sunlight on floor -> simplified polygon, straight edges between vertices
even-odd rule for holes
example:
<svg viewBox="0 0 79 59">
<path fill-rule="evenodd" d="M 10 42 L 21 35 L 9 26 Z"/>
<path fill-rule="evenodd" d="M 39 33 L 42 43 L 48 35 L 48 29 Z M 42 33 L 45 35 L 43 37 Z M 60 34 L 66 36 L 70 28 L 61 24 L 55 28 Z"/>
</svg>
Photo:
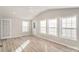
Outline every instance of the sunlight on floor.
<svg viewBox="0 0 79 59">
<path fill-rule="evenodd" d="M 30 40 L 28 40 L 25 42 L 19 47 L 14 51 L 18 52 L 21 52 L 30 42 Z"/>
</svg>

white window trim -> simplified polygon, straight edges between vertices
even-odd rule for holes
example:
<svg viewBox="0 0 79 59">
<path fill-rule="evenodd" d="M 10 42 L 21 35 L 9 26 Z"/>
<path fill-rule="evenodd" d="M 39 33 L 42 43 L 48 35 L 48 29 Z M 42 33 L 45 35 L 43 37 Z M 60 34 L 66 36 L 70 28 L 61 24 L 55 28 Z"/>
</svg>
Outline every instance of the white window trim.
<svg viewBox="0 0 79 59">
<path fill-rule="evenodd" d="M 29 24 L 30 22 L 26 20 L 25 20 L 23 21 L 22 22 L 22 32 L 29 32 Z M 27 22 L 28 23 L 27 26 L 27 30 L 25 30 L 27 31 L 23 30 L 23 22 Z"/>
<path fill-rule="evenodd" d="M 56 18 L 57 20 L 57 36 L 56 37 L 64 39 L 69 40 L 77 40 L 78 38 L 77 33 L 78 35 L 77 30 L 78 32 L 77 23 L 77 15 L 73 15 L 73 16 L 64 16 L 60 17 L 62 16 Z M 62 23 L 61 18 L 64 17 L 71 17 L 75 16 L 76 16 L 76 39 L 70 38 L 72 39 L 68 39 L 64 37 L 63 38 L 61 37 L 62 35 Z M 49 31 L 48 21 L 47 23 L 48 19 L 46 19 L 46 33 L 41 33 L 41 32 L 39 33 L 44 34 L 51 35 L 47 32 Z M 54 35 L 52 35 L 52 36 L 56 36 Z M 53 19 L 54 19 L 54 18 L 53 17 Z"/>
<path fill-rule="evenodd" d="M 42 34 L 46 34 L 47 32 L 47 24 L 46 26 L 47 22 L 46 20 L 41 20 L 40 23 L 40 33 Z M 41 21 L 46 21 L 45 27 L 41 26 Z M 45 33 L 41 31 L 41 28 L 45 28 L 46 32 L 45 30 Z"/>
</svg>

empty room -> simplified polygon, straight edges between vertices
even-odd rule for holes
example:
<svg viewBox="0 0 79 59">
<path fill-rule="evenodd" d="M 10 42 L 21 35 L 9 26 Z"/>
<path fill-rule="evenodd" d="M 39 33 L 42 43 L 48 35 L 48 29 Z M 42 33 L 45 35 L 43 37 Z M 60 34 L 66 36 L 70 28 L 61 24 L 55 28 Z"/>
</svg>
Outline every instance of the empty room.
<svg viewBox="0 0 79 59">
<path fill-rule="evenodd" d="M 79 7 L 57 6 L 59 7 L 55 6 L 0 6 L 0 52 L 78 52 L 79 50 Z"/>
</svg>

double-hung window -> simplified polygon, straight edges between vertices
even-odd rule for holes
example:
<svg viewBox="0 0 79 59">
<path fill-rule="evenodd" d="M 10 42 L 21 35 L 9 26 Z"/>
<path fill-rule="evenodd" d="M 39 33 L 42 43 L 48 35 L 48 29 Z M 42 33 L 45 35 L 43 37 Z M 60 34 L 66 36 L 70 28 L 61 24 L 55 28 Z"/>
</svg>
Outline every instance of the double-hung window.
<svg viewBox="0 0 79 59">
<path fill-rule="evenodd" d="M 46 20 L 41 20 L 40 23 L 40 32 L 42 33 L 46 33 Z"/>
<path fill-rule="evenodd" d="M 29 21 L 23 21 L 22 24 L 22 32 L 28 32 L 29 30 Z"/>
<path fill-rule="evenodd" d="M 61 20 L 62 25 L 61 28 L 61 32 L 62 38 L 64 38 L 76 40 L 76 16 L 72 16 L 68 17 L 62 17 Z"/>
<path fill-rule="evenodd" d="M 49 19 L 48 22 L 48 34 L 52 35 L 57 36 L 57 19 L 56 18 L 54 19 Z"/>
</svg>

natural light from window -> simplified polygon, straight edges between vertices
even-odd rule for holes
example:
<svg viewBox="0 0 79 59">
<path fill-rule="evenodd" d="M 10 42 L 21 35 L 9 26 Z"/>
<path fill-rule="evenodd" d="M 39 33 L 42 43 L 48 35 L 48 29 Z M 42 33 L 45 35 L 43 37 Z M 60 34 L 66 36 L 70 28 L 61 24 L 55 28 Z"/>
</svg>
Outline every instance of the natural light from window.
<svg viewBox="0 0 79 59">
<path fill-rule="evenodd" d="M 57 19 L 49 19 L 47 25 L 48 23 L 48 34 L 57 36 Z"/>
<path fill-rule="evenodd" d="M 28 32 L 29 30 L 29 22 L 27 21 L 23 21 L 22 24 L 22 32 Z"/>
<path fill-rule="evenodd" d="M 40 32 L 42 33 L 46 33 L 46 20 L 41 20 L 40 23 Z"/>
<path fill-rule="evenodd" d="M 44 33 L 50 35 L 58 37 L 65 39 L 73 40 L 77 40 L 77 16 L 67 16 L 69 17 L 65 16 L 64 17 L 54 18 L 45 20 L 41 20 L 40 23 L 40 33 Z"/>
<path fill-rule="evenodd" d="M 62 17 L 61 22 L 62 20 L 62 37 L 64 38 L 76 40 L 76 16 L 73 16 L 69 17 Z"/>
</svg>

